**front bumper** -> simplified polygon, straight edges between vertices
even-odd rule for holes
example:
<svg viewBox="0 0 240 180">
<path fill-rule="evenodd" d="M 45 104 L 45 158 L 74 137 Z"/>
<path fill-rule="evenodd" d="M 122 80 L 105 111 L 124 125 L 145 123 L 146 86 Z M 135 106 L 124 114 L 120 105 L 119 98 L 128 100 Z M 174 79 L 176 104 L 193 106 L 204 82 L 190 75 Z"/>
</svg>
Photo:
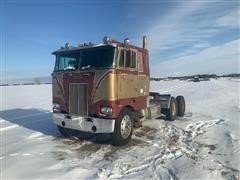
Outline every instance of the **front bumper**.
<svg viewBox="0 0 240 180">
<path fill-rule="evenodd" d="M 96 133 L 110 133 L 114 132 L 115 120 L 116 119 L 106 119 L 90 117 L 70 116 L 72 115 L 57 113 L 53 113 L 53 119 L 54 123 L 58 125 L 66 128 L 73 129 L 81 131 Z"/>
</svg>

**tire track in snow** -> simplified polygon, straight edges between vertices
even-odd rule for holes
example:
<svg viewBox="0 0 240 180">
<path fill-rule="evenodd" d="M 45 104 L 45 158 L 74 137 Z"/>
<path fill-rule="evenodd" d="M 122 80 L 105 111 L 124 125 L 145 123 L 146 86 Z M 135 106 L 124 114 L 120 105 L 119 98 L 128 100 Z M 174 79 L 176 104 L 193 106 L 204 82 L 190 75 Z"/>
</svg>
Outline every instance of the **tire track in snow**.
<svg viewBox="0 0 240 180">
<path fill-rule="evenodd" d="M 126 159 L 122 159 L 116 162 L 111 162 L 104 167 L 98 174 L 99 177 L 106 178 L 125 178 L 132 177 L 140 173 L 151 170 L 154 178 L 159 179 L 168 179 L 177 180 L 178 178 L 174 171 L 165 165 L 170 161 L 177 159 L 183 156 L 190 159 L 191 161 L 195 161 L 203 160 L 201 156 L 198 152 L 199 148 L 201 148 L 195 140 L 196 137 L 200 135 L 205 133 L 207 129 L 225 122 L 225 120 L 221 119 L 211 119 L 213 120 L 195 122 L 190 124 L 184 129 L 179 128 L 172 124 L 166 123 L 159 127 L 162 131 L 153 132 L 155 136 L 160 138 L 153 139 L 147 144 L 157 149 L 153 150 L 158 153 L 146 157 L 142 160 L 133 165 L 134 164 Z M 142 137 L 143 138 L 147 137 L 145 133 Z M 131 166 L 127 167 L 129 163 Z M 152 144 L 156 144 L 154 147 Z M 160 135 L 164 134 L 165 136 Z M 148 150 L 151 151 L 151 149 Z"/>
<path fill-rule="evenodd" d="M 167 127 L 170 128 L 166 131 L 170 131 L 172 133 L 176 130 L 176 134 L 180 133 L 179 136 L 182 136 L 182 139 L 179 139 L 181 144 L 183 145 L 179 145 L 180 148 L 177 147 L 176 149 L 172 148 L 168 149 L 168 147 L 166 150 L 159 154 L 145 158 L 142 165 L 130 169 L 123 173 L 124 175 L 134 174 L 147 168 L 152 167 L 152 168 L 155 178 L 159 179 L 162 175 L 157 171 L 156 167 L 158 167 L 161 163 L 161 161 L 168 161 L 172 159 L 176 159 L 184 155 L 188 157 L 192 158 L 192 153 L 196 151 L 192 148 L 192 142 L 194 145 L 194 141 L 193 141 L 195 137 L 204 133 L 206 129 L 218 124 L 225 122 L 225 120 L 221 119 L 213 119 L 215 120 L 210 120 L 207 122 L 199 122 L 191 124 L 188 125 L 185 130 L 182 131 L 181 129 L 175 129 L 178 127 L 173 126 Z M 164 172 L 164 178 L 162 177 L 164 180 L 165 178 L 177 180 L 178 179 L 176 175 L 168 168 L 163 166 L 161 167 L 166 170 L 162 171 Z M 190 132 L 186 134 L 185 132 Z"/>
<path fill-rule="evenodd" d="M 157 171 L 157 167 L 160 165 L 162 160 L 170 160 L 174 158 L 178 158 L 183 155 L 178 153 L 173 153 L 171 152 L 166 155 L 166 154 L 162 152 L 161 154 L 158 154 L 151 157 L 148 157 L 144 159 L 144 163 L 142 165 L 131 168 L 124 171 L 120 172 L 120 174 L 114 174 L 107 169 L 102 170 L 103 174 L 100 173 L 99 176 L 104 178 L 108 177 L 109 178 L 124 178 L 124 176 L 129 175 L 135 174 L 139 172 L 143 171 L 146 169 L 151 168 L 156 179 L 162 179 L 162 176 L 160 172 Z M 162 174 L 164 171 L 164 177 L 163 179 L 171 179 L 176 180 L 178 179 L 176 176 L 169 168 L 163 166 L 161 167 L 160 167 L 162 171 L 161 170 Z M 120 169 L 122 169 L 121 166 Z"/>
<path fill-rule="evenodd" d="M 189 124 L 186 128 L 185 131 L 190 133 L 191 138 L 194 138 L 206 132 L 206 129 L 214 125 L 219 124 L 223 122 L 225 122 L 225 120 L 221 119 L 216 119 L 212 120 L 209 120 L 206 122 L 201 121 Z"/>
</svg>

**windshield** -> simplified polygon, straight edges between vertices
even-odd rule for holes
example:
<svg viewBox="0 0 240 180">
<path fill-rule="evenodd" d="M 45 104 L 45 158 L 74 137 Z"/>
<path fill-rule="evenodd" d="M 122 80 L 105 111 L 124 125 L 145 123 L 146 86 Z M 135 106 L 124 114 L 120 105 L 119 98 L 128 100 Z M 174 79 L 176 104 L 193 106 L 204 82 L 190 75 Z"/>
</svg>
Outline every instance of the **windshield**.
<svg viewBox="0 0 240 180">
<path fill-rule="evenodd" d="M 86 69 L 93 69 L 110 68 L 113 66 L 114 52 L 114 47 L 108 46 L 110 47 L 102 47 L 86 49 L 81 50 L 77 52 L 65 54 L 60 54 L 56 56 L 56 60 L 55 71 L 63 70 L 67 70 Z"/>
<path fill-rule="evenodd" d="M 78 65 L 79 57 L 79 53 L 74 53 L 76 54 L 71 54 L 57 55 L 56 64 L 55 66 L 55 70 L 65 70 L 70 69 L 68 70 L 72 69 L 73 70 L 77 69 Z"/>
<path fill-rule="evenodd" d="M 110 47 L 106 48 L 107 47 L 103 48 L 95 49 L 90 49 L 83 51 L 82 50 L 80 64 L 80 69 L 91 68 L 107 68 L 112 67 L 113 61 L 114 51 L 114 47 Z"/>
</svg>

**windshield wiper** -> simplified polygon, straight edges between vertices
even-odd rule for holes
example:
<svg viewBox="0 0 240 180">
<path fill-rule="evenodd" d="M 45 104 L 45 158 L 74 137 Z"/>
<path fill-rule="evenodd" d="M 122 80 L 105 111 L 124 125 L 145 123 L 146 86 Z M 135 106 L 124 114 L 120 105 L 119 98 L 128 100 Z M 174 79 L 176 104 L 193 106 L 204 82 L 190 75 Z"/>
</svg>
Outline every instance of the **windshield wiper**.
<svg viewBox="0 0 240 180">
<path fill-rule="evenodd" d="M 105 69 L 109 69 L 114 68 L 112 66 L 108 67 L 91 67 L 90 65 L 86 65 L 88 66 L 84 66 L 80 68 L 83 70 L 87 69 L 92 70 Z"/>
<path fill-rule="evenodd" d="M 71 66 L 67 66 L 69 67 L 64 68 L 64 70 L 75 70 L 75 67 Z"/>
<path fill-rule="evenodd" d="M 89 66 L 91 65 L 86 65 L 88 66 L 84 66 L 80 68 L 84 70 L 85 69 L 95 69 Z"/>
</svg>

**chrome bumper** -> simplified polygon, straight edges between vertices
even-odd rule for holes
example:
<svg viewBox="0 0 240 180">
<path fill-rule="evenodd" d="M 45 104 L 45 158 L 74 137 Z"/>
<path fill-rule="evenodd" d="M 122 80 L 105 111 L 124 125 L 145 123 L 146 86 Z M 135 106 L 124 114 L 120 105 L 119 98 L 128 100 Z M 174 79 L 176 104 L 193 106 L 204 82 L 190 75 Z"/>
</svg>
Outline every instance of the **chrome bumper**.
<svg viewBox="0 0 240 180">
<path fill-rule="evenodd" d="M 114 132 L 115 120 L 116 119 L 107 119 L 88 117 L 72 116 L 70 115 L 58 113 L 53 113 L 53 119 L 54 123 L 58 125 L 66 128 L 78 130 L 87 132 L 98 133 L 110 133 Z"/>
</svg>

